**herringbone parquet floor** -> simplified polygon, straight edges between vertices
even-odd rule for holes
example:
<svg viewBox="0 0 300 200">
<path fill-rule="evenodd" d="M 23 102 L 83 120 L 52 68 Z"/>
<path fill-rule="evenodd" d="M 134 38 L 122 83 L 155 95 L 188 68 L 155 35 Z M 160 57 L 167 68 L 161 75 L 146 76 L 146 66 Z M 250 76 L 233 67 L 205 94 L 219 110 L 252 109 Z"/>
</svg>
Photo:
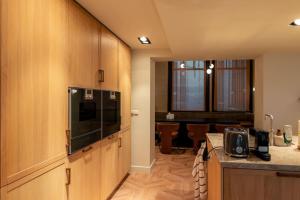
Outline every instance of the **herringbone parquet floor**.
<svg viewBox="0 0 300 200">
<path fill-rule="evenodd" d="M 192 169 L 193 163 L 195 156 L 193 155 L 191 150 L 187 150 L 186 153 L 180 155 L 176 154 L 168 155 L 161 154 L 157 149 L 156 158 L 156 162 L 151 172 L 152 173 L 147 173 L 135 172 L 131 173 L 127 179 L 114 196 L 111 200 L 193 200 L 193 188 Z"/>
</svg>

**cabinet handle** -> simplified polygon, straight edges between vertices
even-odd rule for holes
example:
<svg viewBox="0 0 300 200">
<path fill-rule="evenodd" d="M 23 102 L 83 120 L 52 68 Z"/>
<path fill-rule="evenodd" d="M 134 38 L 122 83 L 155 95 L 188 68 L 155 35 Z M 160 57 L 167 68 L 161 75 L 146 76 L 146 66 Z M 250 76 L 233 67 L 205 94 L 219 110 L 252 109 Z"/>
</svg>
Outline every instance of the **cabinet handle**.
<svg viewBox="0 0 300 200">
<path fill-rule="evenodd" d="M 122 146 L 122 138 L 119 138 L 119 146 L 117 147 L 121 148 Z"/>
<path fill-rule="evenodd" d="M 104 70 L 99 69 L 98 71 L 99 79 L 98 81 L 100 82 L 104 82 Z"/>
<path fill-rule="evenodd" d="M 109 139 L 114 139 L 115 135 L 112 135 L 107 138 Z"/>
<path fill-rule="evenodd" d="M 85 153 L 91 150 L 92 150 L 93 147 L 91 146 L 88 147 L 82 150 L 83 153 Z"/>
<path fill-rule="evenodd" d="M 296 178 L 300 178 L 300 173 L 286 172 L 276 172 L 276 175 L 279 177 L 285 177 Z"/>
<path fill-rule="evenodd" d="M 66 172 L 67 180 L 66 184 L 68 187 L 71 183 L 71 168 L 66 168 Z"/>
</svg>

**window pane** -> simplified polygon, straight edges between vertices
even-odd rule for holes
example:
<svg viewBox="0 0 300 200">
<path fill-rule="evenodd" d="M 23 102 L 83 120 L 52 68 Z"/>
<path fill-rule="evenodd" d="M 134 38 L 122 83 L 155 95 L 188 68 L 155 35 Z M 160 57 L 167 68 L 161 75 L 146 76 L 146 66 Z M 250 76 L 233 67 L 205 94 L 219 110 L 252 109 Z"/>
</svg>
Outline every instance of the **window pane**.
<svg viewBox="0 0 300 200">
<path fill-rule="evenodd" d="M 204 75 L 205 77 L 204 68 L 204 61 L 185 61 L 185 68 L 181 68 L 177 66 L 183 62 L 174 62 L 173 72 L 172 76 L 173 76 L 173 84 L 172 92 L 173 90 L 172 99 L 172 110 L 177 111 L 205 111 L 205 86 Z"/>
<path fill-rule="evenodd" d="M 230 60 L 223 61 L 216 61 L 215 70 L 215 107 L 216 111 L 249 111 L 250 107 L 249 105 L 250 103 L 249 99 L 250 97 L 249 92 L 250 94 L 250 61 L 246 60 L 238 60 L 234 61 Z"/>
<path fill-rule="evenodd" d="M 181 64 L 184 64 L 184 68 L 187 69 L 204 69 L 204 61 L 196 60 L 198 61 L 175 61 L 174 64 L 174 68 L 177 69 L 181 69 Z"/>
</svg>

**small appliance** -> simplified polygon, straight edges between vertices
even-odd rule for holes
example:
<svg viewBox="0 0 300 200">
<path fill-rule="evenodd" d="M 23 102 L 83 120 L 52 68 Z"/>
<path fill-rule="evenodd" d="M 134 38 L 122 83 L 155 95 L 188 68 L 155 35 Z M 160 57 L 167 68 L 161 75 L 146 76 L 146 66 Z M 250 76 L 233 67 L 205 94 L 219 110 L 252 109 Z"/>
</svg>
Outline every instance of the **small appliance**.
<svg viewBox="0 0 300 200">
<path fill-rule="evenodd" d="M 225 130 L 223 142 L 224 142 L 224 150 L 227 155 L 234 157 L 242 158 L 250 156 L 249 155 L 249 135 L 248 130 L 241 128 L 226 128 Z"/>
<path fill-rule="evenodd" d="M 256 156 L 262 159 L 262 160 L 269 161 L 271 160 L 271 155 L 269 153 L 269 132 L 265 131 L 256 131 L 255 134 L 255 148 L 254 152 Z"/>
</svg>

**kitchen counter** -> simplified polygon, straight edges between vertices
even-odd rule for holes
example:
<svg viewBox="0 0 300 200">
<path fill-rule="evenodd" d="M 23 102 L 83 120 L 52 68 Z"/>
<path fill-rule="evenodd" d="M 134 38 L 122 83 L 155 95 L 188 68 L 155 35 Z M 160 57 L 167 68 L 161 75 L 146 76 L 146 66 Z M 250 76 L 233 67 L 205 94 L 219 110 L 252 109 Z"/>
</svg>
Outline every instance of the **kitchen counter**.
<svg viewBox="0 0 300 200">
<path fill-rule="evenodd" d="M 264 200 L 283 200 L 287 199 L 292 200 L 300 200 L 300 192 L 299 187 L 294 187 L 300 185 L 300 152 L 295 144 L 287 147 L 270 146 L 271 161 L 264 161 L 250 153 L 249 158 L 236 158 L 225 155 L 223 148 L 223 134 L 215 134 L 211 133 L 207 134 L 208 150 L 211 151 L 209 160 L 207 164 L 208 168 L 208 200 L 251 200 L 255 199 Z M 250 147 L 254 147 L 254 137 L 250 136 Z M 297 137 L 293 137 L 293 143 L 298 144 Z"/>
<path fill-rule="evenodd" d="M 294 136 L 293 139 L 293 145 L 288 147 L 284 147 L 270 146 L 271 161 L 264 161 L 254 155 L 251 152 L 249 158 L 236 158 L 225 155 L 223 148 L 218 148 L 219 147 L 223 147 L 223 134 L 216 134 L 212 133 L 206 135 L 212 147 L 213 148 L 217 148 L 212 151 L 216 152 L 215 153 L 222 167 L 233 168 L 255 169 L 270 170 L 294 171 L 300 171 L 300 151 L 297 147 L 298 141 L 298 137 Z M 254 147 L 254 138 L 252 135 L 250 138 L 250 147 Z"/>
</svg>

